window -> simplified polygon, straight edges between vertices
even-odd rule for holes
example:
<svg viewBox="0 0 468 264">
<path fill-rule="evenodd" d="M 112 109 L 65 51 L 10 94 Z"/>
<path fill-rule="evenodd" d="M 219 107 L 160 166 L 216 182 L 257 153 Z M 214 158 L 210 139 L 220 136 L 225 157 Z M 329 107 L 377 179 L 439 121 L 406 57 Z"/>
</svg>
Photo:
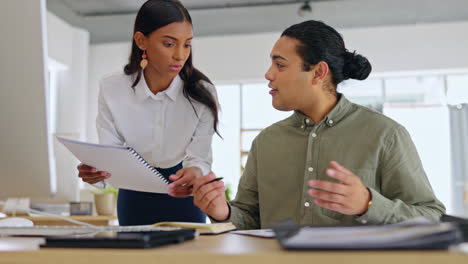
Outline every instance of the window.
<svg viewBox="0 0 468 264">
<path fill-rule="evenodd" d="M 468 74 L 460 74 L 458 75 L 448 75 L 447 78 L 447 102 L 452 105 L 455 105 L 464 103 L 468 103 Z"/>
<path fill-rule="evenodd" d="M 232 191 L 235 193 L 237 189 L 237 185 L 241 174 L 239 149 L 240 149 L 240 103 L 240 86 L 236 84 L 231 84 L 227 85 L 216 85 L 220 107 L 219 124 L 218 128 L 222 138 L 216 135 L 213 137 L 213 162 L 212 169 L 218 176 L 223 177 L 227 185 L 230 185 Z"/>
<path fill-rule="evenodd" d="M 292 112 L 282 112 L 273 108 L 271 104 L 271 96 L 266 82 L 260 82 L 256 83 L 222 84 L 216 86 L 221 110 L 220 115 L 220 123 L 219 127 L 222 138 L 215 136 L 213 142 L 213 163 L 212 170 L 219 176 L 225 177 L 225 182 L 230 185 L 234 196 L 236 192 L 238 183 L 244 167 L 253 140 L 261 130 L 270 125 L 289 116 Z"/>
<path fill-rule="evenodd" d="M 382 106 L 384 102 L 384 91 L 383 80 L 379 79 L 369 79 L 365 81 L 348 80 L 343 82 L 339 84 L 338 91 L 342 93 L 352 102 L 368 107 L 382 113 Z"/>
</svg>

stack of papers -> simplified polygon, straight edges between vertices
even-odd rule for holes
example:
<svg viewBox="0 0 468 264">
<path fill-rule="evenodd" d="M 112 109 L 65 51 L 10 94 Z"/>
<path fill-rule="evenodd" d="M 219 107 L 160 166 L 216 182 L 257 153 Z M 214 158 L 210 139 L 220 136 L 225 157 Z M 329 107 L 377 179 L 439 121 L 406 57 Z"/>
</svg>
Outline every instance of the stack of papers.
<svg viewBox="0 0 468 264">
<path fill-rule="evenodd" d="M 224 223 L 218 223 L 208 224 L 189 222 L 160 222 L 155 224 L 152 226 L 159 227 L 172 227 L 187 228 L 196 229 L 197 232 L 202 235 L 209 234 L 219 234 L 234 230 L 237 228 L 230 222 Z"/>
<path fill-rule="evenodd" d="M 462 239 L 461 233 L 456 225 L 449 223 L 423 223 L 417 224 L 413 223 L 375 226 L 330 227 L 305 227 L 299 228 L 289 224 L 284 224 L 274 228 L 277 237 L 284 248 L 289 249 L 342 249 L 346 250 L 351 249 L 446 249 L 452 244 L 460 243 Z"/>
</svg>

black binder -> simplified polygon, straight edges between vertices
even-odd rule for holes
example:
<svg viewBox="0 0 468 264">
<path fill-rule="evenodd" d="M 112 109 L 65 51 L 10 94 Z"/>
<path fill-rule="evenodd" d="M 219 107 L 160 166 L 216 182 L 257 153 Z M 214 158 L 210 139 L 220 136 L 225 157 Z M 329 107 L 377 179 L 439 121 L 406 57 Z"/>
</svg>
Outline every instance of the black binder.
<svg viewBox="0 0 468 264">
<path fill-rule="evenodd" d="M 456 216 L 449 215 L 443 214 L 440 220 L 443 222 L 447 222 L 455 224 L 458 226 L 463 235 L 463 239 L 465 243 L 466 242 L 468 241 L 468 219 Z"/>
<path fill-rule="evenodd" d="M 129 232 L 103 232 L 90 236 L 76 235 L 78 236 L 54 237 L 47 237 L 44 245 L 40 247 L 69 248 L 152 248 L 170 244 L 180 243 L 186 241 L 194 239 L 196 235 L 195 229 L 181 229 L 179 230 L 163 231 Z"/>
<path fill-rule="evenodd" d="M 402 224 L 371 226 L 340 226 L 342 227 L 330 226 L 321 227 L 313 226 L 301 227 L 297 225 L 292 221 L 288 221 L 279 224 L 273 227 L 276 237 L 283 248 L 290 250 L 396 250 L 447 249 L 449 246 L 463 242 L 462 234 L 457 225 L 450 223 L 444 223 Z"/>
</svg>

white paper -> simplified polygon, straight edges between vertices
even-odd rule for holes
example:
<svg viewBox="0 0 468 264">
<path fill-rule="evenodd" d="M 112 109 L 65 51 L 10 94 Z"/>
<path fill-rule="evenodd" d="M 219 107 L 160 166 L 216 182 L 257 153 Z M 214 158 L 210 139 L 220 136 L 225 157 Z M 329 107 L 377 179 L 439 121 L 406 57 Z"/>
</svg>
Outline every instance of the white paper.
<svg viewBox="0 0 468 264">
<path fill-rule="evenodd" d="M 132 154 L 130 147 L 120 146 L 114 146 L 94 144 L 57 137 L 59 141 L 63 144 L 84 164 L 95 167 L 99 171 L 108 171 L 112 176 L 105 181 L 117 188 L 120 188 L 139 191 L 157 193 L 168 193 L 168 182 L 159 172 L 155 173 L 140 160 Z"/>
<path fill-rule="evenodd" d="M 250 236 L 266 238 L 274 238 L 275 236 L 275 234 L 273 230 L 269 229 L 254 229 L 250 230 L 240 230 L 232 231 L 229 233 L 236 234 Z"/>
</svg>

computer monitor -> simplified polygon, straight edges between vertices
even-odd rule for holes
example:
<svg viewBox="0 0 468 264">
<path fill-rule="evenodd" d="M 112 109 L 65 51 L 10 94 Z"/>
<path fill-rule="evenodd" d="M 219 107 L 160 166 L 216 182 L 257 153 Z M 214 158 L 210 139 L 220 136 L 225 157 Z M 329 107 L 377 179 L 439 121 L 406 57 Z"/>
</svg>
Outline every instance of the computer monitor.
<svg viewBox="0 0 468 264">
<path fill-rule="evenodd" d="M 50 122 L 49 108 L 47 58 L 47 30 L 45 0 L 32 1 L 26 0 L 10 0 L 1 2 L 0 15 L 0 30 L 2 37 L 0 44 L 0 138 L 0 201 L 10 197 L 27 197 L 39 202 L 65 202 L 76 199 L 79 191 L 75 185 L 73 190 L 61 190 L 63 186 L 57 185 L 56 168 L 54 152 L 54 140 Z M 66 186 L 66 181 L 60 184 Z"/>
</svg>

